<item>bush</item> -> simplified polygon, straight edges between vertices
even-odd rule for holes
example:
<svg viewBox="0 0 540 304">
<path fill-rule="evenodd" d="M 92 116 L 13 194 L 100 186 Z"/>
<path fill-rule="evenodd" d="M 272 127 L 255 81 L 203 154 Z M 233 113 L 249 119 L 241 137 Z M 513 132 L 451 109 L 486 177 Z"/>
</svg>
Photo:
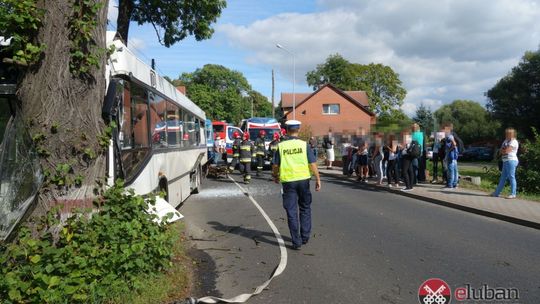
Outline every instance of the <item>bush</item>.
<svg viewBox="0 0 540 304">
<path fill-rule="evenodd" d="M 521 146 L 522 153 L 519 156 L 519 165 L 517 171 L 517 177 L 518 185 L 521 190 L 522 191 L 533 194 L 540 194 L 540 135 L 533 128 L 534 139 L 525 141 Z"/>
<path fill-rule="evenodd" d="M 64 225 L 59 225 L 57 210 L 52 210 L 39 220 L 36 229 L 40 234 L 34 235 L 28 227 L 20 229 L 17 241 L 11 244 L 0 247 L 0 298 L 7 303 L 73 303 L 102 302 L 126 291 L 141 288 L 141 275 L 154 273 L 170 267 L 175 239 L 168 233 L 164 221 L 158 226 L 154 221 L 158 216 L 147 213 L 148 201 L 130 191 L 125 190 L 121 182 L 105 192 L 99 205 L 99 212 L 93 214 L 80 212 L 69 218 Z"/>
</svg>

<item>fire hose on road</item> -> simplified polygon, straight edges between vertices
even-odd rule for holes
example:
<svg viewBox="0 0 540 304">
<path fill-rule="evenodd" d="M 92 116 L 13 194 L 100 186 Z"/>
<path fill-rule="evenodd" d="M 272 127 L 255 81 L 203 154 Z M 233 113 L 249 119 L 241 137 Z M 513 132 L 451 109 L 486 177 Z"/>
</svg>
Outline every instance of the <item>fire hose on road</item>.
<svg viewBox="0 0 540 304">
<path fill-rule="evenodd" d="M 254 205 L 265 219 L 272 230 L 278 242 L 280 250 L 280 261 L 272 273 L 267 281 L 255 288 L 254 292 L 241 294 L 229 299 L 210 296 L 199 298 L 195 298 L 191 297 L 184 300 L 183 304 L 212 303 L 244 303 L 254 296 L 259 294 L 270 284 L 273 279 L 283 273 L 287 264 L 287 252 L 284 241 L 278 229 L 264 210 L 249 193 L 249 192 L 237 183 L 234 179 L 229 176 L 229 177 L 244 194 Z"/>
</svg>

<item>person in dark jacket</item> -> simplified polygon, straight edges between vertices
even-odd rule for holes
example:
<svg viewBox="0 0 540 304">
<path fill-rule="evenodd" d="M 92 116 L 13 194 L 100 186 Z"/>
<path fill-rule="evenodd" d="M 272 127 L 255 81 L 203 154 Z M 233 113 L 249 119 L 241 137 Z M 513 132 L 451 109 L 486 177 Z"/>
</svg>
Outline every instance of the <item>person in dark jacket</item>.
<svg viewBox="0 0 540 304">
<path fill-rule="evenodd" d="M 239 160 L 240 154 L 239 155 L 240 149 L 240 145 L 242 141 L 241 137 L 240 132 L 236 131 L 233 134 L 233 136 L 234 140 L 232 144 L 232 152 L 233 152 L 232 156 L 232 160 L 229 166 L 229 171 L 232 173 L 235 169 L 238 164 L 239 164 Z"/>
<path fill-rule="evenodd" d="M 260 176 L 264 166 L 264 159 L 267 153 L 266 154 L 265 140 L 266 134 L 265 130 L 260 130 L 259 132 L 259 136 L 255 141 L 256 159 L 257 167 L 257 171 L 256 176 Z"/>
<path fill-rule="evenodd" d="M 249 138 L 249 132 L 245 132 L 243 136 L 243 140 L 239 146 L 239 158 L 240 166 L 239 166 L 241 174 L 243 174 L 244 178 L 244 183 L 249 184 L 251 180 L 251 166 L 252 160 L 256 157 L 255 148 L 253 142 Z"/>
</svg>

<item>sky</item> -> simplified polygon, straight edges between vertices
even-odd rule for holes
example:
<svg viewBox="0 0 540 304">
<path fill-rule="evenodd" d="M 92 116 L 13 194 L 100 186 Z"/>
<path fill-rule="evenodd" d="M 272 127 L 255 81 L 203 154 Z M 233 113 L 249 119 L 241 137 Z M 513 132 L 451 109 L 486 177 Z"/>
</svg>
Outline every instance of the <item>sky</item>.
<svg viewBox="0 0 540 304">
<path fill-rule="evenodd" d="M 160 45 L 152 26 L 131 24 L 128 47 L 135 50 L 144 61 L 156 60 L 158 73 L 174 78 L 184 72 L 192 72 L 208 63 L 219 64 L 243 73 L 254 89 L 271 98 L 271 70 L 276 69 L 275 101 L 279 102 L 281 92 L 291 92 L 293 88 L 293 57 L 275 46 L 279 43 L 295 54 L 296 70 L 295 92 L 311 92 L 305 81 L 305 74 L 332 54 L 339 53 L 351 62 L 366 64 L 373 62 L 388 65 L 399 74 L 407 93 L 402 109 L 411 117 L 419 105 L 423 104 L 434 110 L 456 99 L 470 99 L 486 104 L 484 93 L 517 64 L 525 51 L 538 49 L 540 45 L 540 0 L 303 0 L 230 0 L 215 26 L 215 33 L 211 39 L 199 42 L 189 38 L 169 48 Z M 111 0 L 109 8 L 110 29 L 114 29 L 117 12 L 116 0 Z"/>
</svg>

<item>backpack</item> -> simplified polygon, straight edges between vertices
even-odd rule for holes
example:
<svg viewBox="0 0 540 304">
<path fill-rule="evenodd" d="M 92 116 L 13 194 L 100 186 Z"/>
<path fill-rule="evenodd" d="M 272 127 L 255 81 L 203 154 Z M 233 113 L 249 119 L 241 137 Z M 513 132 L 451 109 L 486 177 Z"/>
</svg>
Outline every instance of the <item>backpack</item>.
<svg viewBox="0 0 540 304">
<path fill-rule="evenodd" d="M 415 158 L 419 158 L 421 154 L 420 151 L 420 146 L 418 142 L 416 141 L 412 141 L 411 144 L 407 150 L 407 155 L 409 155 L 409 157 L 413 159 Z"/>
<path fill-rule="evenodd" d="M 453 137 L 454 135 L 454 141 L 455 139 L 458 149 L 458 153 L 463 153 L 464 149 L 465 151 L 464 143 L 460 137 L 454 132 L 452 132 Z"/>
</svg>

